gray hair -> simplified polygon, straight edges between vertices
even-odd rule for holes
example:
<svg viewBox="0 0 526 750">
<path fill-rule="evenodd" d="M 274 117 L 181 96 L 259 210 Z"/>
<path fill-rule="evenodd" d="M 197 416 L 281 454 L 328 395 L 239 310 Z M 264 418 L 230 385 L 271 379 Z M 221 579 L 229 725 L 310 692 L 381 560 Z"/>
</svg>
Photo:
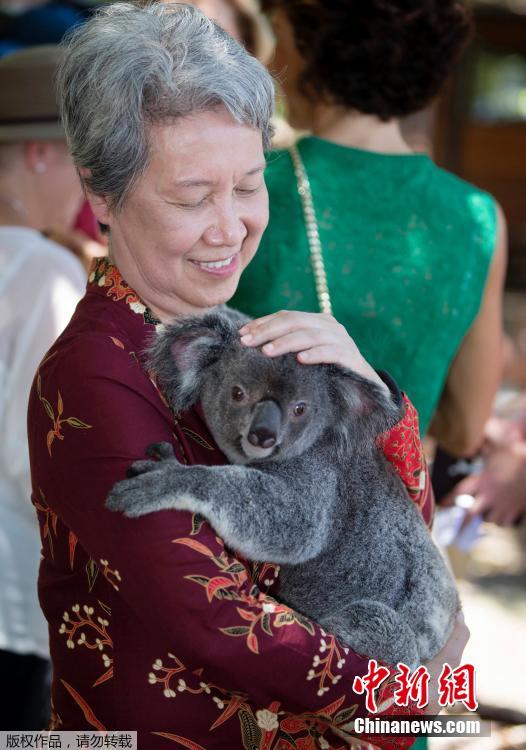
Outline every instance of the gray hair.
<svg viewBox="0 0 526 750">
<path fill-rule="evenodd" d="M 118 210 L 149 163 L 149 130 L 151 125 L 167 123 L 179 118 L 224 106 L 235 121 L 261 130 L 264 149 L 269 147 L 272 130 L 270 122 L 274 106 L 274 90 L 272 80 L 266 69 L 237 42 L 193 6 L 177 3 L 159 3 L 139 7 L 130 3 L 116 3 L 103 8 L 88 22 L 72 31 L 65 41 L 65 55 L 57 75 L 57 93 L 69 146 L 77 167 L 90 170 L 84 181 L 90 192 L 107 198 L 112 209 Z"/>
</svg>

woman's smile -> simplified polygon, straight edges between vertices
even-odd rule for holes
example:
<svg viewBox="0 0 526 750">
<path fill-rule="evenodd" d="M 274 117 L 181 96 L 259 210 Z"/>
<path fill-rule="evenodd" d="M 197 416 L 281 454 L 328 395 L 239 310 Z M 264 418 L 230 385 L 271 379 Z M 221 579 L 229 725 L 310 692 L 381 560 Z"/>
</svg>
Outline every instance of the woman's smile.
<svg viewBox="0 0 526 750">
<path fill-rule="evenodd" d="M 222 277 L 234 274 L 238 269 L 240 258 L 240 254 L 239 251 L 224 260 L 205 261 L 201 261 L 190 259 L 190 262 L 195 266 L 206 273 Z"/>
</svg>

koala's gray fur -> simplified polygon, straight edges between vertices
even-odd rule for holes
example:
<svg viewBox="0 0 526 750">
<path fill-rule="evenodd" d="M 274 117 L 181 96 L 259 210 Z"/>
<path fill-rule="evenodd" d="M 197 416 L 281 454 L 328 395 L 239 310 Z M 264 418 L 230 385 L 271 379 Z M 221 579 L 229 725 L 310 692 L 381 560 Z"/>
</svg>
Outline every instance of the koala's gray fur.
<svg viewBox="0 0 526 750">
<path fill-rule="evenodd" d="M 128 479 L 115 485 L 106 505 L 133 518 L 161 509 L 186 510 L 204 515 L 229 546 L 251 559 L 280 563 L 280 599 L 334 633 L 357 652 L 394 664 L 402 662 L 413 668 L 433 657 L 443 646 L 451 633 L 459 604 L 456 586 L 416 507 L 409 498 L 402 483 L 375 443 L 376 436 L 399 420 L 404 410 L 400 397 L 389 397 L 381 387 L 353 372 L 331 365 L 300 365 L 293 354 L 273 359 L 239 343 L 238 328 L 249 319 L 221 307 L 203 317 L 187 318 L 164 329 L 151 348 L 151 362 L 159 384 L 176 412 L 188 409 L 200 399 L 208 425 L 218 445 L 233 466 L 185 466 L 177 462 L 168 443 L 153 447 L 153 455 L 162 460 L 136 462 Z M 269 448 L 252 445 L 247 436 L 259 440 L 273 433 L 277 443 Z M 300 403 L 306 404 L 305 414 L 296 417 L 293 410 Z M 239 395 L 239 387 L 247 395 L 243 401 L 232 400 Z"/>
</svg>

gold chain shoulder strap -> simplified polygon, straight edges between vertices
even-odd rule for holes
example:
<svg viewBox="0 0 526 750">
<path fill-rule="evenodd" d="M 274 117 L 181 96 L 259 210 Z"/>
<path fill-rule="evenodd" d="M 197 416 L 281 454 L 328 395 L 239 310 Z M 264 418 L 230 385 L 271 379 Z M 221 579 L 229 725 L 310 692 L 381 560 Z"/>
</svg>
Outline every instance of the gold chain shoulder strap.
<svg viewBox="0 0 526 750">
<path fill-rule="evenodd" d="M 297 189 L 302 205 L 305 225 L 311 260 L 319 308 L 322 313 L 332 314 L 332 308 L 318 225 L 315 212 L 310 182 L 297 146 L 293 145 L 288 149 L 292 160 L 297 183 Z"/>
</svg>

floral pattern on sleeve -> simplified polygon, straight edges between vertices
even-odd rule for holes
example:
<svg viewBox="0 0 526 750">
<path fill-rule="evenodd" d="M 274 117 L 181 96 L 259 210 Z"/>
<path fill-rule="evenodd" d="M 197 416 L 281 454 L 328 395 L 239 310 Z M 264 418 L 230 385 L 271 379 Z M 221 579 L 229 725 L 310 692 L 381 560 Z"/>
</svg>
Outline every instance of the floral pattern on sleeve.
<svg viewBox="0 0 526 750">
<path fill-rule="evenodd" d="M 62 426 L 64 423 L 76 429 L 91 429 L 92 425 L 87 424 L 78 418 L 73 416 L 67 417 L 62 417 L 64 409 L 64 402 L 60 390 L 57 391 L 57 414 L 55 417 L 55 411 L 49 400 L 42 395 L 40 368 L 38 369 L 36 379 L 37 391 L 38 397 L 47 415 L 51 421 L 53 426 L 47 433 L 46 440 L 46 444 L 50 457 L 52 454 L 52 446 L 55 439 L 64 440 L 64 435 L 62 431 Z"/>
<path fill-rule="evenodd" d="M 420 438 L 417 411 L 404 393 L 405 413 L 403 419 L 390 430 L 380 436 L 377 440 L 378 447 L 382 449 L 386 458 L 390 462 L 405 485 L 410 498 L 421 511 L 427 523 L 431 524 L 434 508 L 434 499 L 430 479 Z"/>
</svg>

